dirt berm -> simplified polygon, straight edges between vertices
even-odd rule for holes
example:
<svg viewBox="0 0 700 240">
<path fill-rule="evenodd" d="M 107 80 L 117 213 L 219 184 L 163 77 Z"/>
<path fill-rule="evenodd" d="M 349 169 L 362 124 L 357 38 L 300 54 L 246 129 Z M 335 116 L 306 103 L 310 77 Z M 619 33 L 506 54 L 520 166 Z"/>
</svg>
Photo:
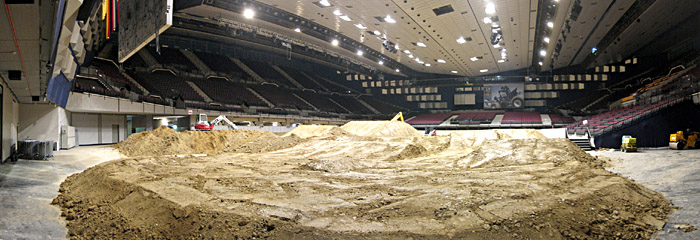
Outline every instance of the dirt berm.
<svg viewBox="0 0 700 240">
<path fill-rule="evenodd" d="M 118 149 L 131 157 L 104 163 L 68 178 L 61 186 L 59 196 L 54 200 L 66 218 L 70 239 L 251 239 L 256 238 L 289 239 L 649 239 L 664 223 L 671 205 L 660 194 L 603 169 L 600 162 L 566 139 L 546 139 L 536 131 L 526 130 L 456 132 L 448 136 L 424 137 L 409 126 L 383 122 L 351 123 L 341 127 L 303 127 L 283 137 L 261 132 L 237 131 L 228 132 L 176 133 L 162 129 L 129 137 Z M 200 148 L 178 140 L 193 138 L 205 146 L 206 157 L 166 156 L 180 153 L 173 146 L 181 146 L 186 153 L 199 153 Z M 140 150 L 145 139 L 151 143 L 149 156 L 136 157 L 146 151 Z M 249 146 L 251 142 L 257 142 L 249 151 L 235 152 L 235 146 Z M 381 132 L 360 131 L 380 125 Z M 222 139 L 230 142 L 221 147 Z M 163 143 L 158 136 L 169 140 Z"/>
</svg>

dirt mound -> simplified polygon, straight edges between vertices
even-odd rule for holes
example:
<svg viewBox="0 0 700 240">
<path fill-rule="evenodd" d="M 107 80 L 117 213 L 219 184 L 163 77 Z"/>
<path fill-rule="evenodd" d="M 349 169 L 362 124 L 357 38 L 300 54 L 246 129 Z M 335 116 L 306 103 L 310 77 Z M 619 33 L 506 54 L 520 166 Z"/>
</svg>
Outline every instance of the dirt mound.
<svg viewBox="0 0 700 240">
<path fill-rule="evenodd" d="M 209 131 L 192 131 L 178 132 L 166 127 L 161 127 L 151 131 L 147 131 L 131 135 L 124 141 L 114 146 L 123 154 L 130 157 L 145 156 L 153 156 L 191 154 L 219 154 L 225 152 L 245 152 L 250 153 L 275 150 L 292 146 L 301 140 L 297 137 L 293 136 L 281 137 L 267 131 L 251 130 L 231 130 Z"/>
<path fill-rule="evenodd" d="M 352 137 L 353 135 L 342 129 L 340 127 L 327 125 L 300 125 L 291 131 L 285 134 L 284 136 L 296 135 L 297 136 L 304 139 L 311 138 L 319 138 L 326 139 L 342 137 Z"/>
<path fill-rule="evenodd" d="M 546 139 L 546 137 L 536 130 L 530 129 L 500 129 L 496 130 L 481 130 L 459 131 L 450 132 L 451 141 L 450 146 L 454 148 L 476 147 L 480 146 L 489 140 L 518 139 Z"/>
<path fill-rule="evenodd" d="M 369 137 L 417 137 L 423 135 L 410 125 L 406 123 L 398 121 L 351 121 L 342 126 L 341 128 L 346 131 L 350 133 L 358 136 Z"/>
<path fill-rule="evenodd" d="M 671 205 L 661 195 L 601 168 L 601 162 L 582 151 L 566 139 L 540 139 L 537 134 L 519 130 L 515 132 L 493 131 L 458 132 L 448 136 L 426 137 L 368 137 L 325 139 L 310 137 L 302 141 L 298 135 L 288 135 L 295 145 L 275 151 L 252 153 L 225 152 L 219 155 L 202 157 L 147 157 L 123 159 L 104 163 L 68 178 L 61 186 L 59 196 L 54 200 L 68 221 L 69 237 L 79 239 L 191 239 L 247 239 L 258 238 L 281 239 L 517 239 L 649 239 L 664 223 Z M 238 146 L 251 146 L 257 138 L 241 135 Z M 175 140 L 185 137 L 167 132 L 156 133 Z M 221 133 L 226 139 L 234 137 Z"/>
</svg>

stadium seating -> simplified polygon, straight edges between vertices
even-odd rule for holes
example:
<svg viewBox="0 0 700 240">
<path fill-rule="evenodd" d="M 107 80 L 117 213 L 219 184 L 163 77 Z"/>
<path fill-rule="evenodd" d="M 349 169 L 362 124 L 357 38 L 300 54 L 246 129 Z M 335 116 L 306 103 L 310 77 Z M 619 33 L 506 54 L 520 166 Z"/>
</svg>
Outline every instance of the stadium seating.
<svg viewBox="0 0 700 240">
<path fill-rule="evenodd" d="M 162 47 L 160 54 L 157 53 L 155 48 L 151 47 L 147 47 L 148 50 L 159 63 L 170 66 L 189 71 L 196 71 L 197 69 L 178 49 L 166 47 Z"/>
<path fill-rule="evenodd" d="M 329 97 L 339 104 L 341 105 L 350 111 L 354 114 L 372 114 L 373 112 L 359 102 L 353 97 L 334 94 L 333 94 L 329 96 Z"/>
<path fill-rule="evenodd" d="M 135 92 L 139 94 L 143 94 L 143 92 L 134 84 L 122 75 L 119 69 L 111 63 L 105 61 L 97 60 L 93 62 L 93 66 L 97 66 L 101 73 L 110 80 L 112 84 L 119 88 L 126 88 L 131 91 Z"/>
<path fill-rule="evenodd" d="M 302 91 L 298 90 L 293 92 L 308 102 L 316 107 L 321 111 L 329 112 L 334 113 L 349 113 L 342 108 L 334 103 L 330 101 L 326 95 L 316 93 L 309 91 Z"/>
<path fill-rule="evenodd" d="M 280 83 L 288 87 L 295 87 L 295 85 L 290 82 L 282 75 L 270 65 L 266 63 L 259 62 L 253 61 L 244 61 L 244 63 L 256 73 L 266 80 L 270 82 Z"/>
<path fill-rule="evenodd" d="M 292 94 L 292 92 L 287 89 L 282 88 L 271 85 L 251 85 L 250 87 L 275 105 L 275 107 L 282 108 L 290 108 L 304 110 L 313 110 L 313 108 Z"/>
<path fill-rule="evenodd" d="M 503 118 L 501 121 L 501 124 L 541 124 L 542 122 L 540 114 L 536 112 L 505 112 Z"/>
<path fill-rule="evenodd" d="M 302 74 L 302 72 L 298 70 L 290 68 L 282 67 L 281 67 L 286 73 L 296 81 L 301 84 L 304 88 L 317 90 L 321 89 L 318 85 L 308 78 Z"/>
<path fill-rule="evenodd" d="M 469 112 L 465 113 L 460 114 L 450 122 L 454 124 L 486 124 L 491 123 L 497 114 L 502 114 L 499 112 Z"/>
<path fill-rule="evenodd" d="M 233 62 L 227 57 L 221 55 L 202 52 L 194 51 L 194 54 L 198 56 L 198 58 L 214 71 L 233 75 L 241 79 L 250 79 L 249 75 L 239 68 L 238 65 Z"/>
<path fill-rule="evenodd" d="M 365 95 L 361 95 L 363 96 L 360 96 L 360 100 L 362 100 L 377 110 L 382 113 L 389 114 L 395 114 L 402 111 L 405 111 L 405 109 L 400 108 L 396 106 L 376 99 L 376 98 Z"/>
<path fill-rule="evenodd" d="M 574 122 L 574 119 L 571 117 L 565 117 L 558 114 L 548 114 L 552 122 L 552 124 L 561 124 L 570 123 Z"/>
<path fill-rule="evenodd" d="M 202 102 L 205 100 L 186 83 L 186 78 L 175 76 L 168 72 L 155 72 L 153 73 L 138 73 L 134 75 L 144 87 L 153 93 L 160 94 L 163 98 L 172 97 L 178 95 L 182 96 L 185 100 L 198 101 Z"/>
<path fill-rule="evenodd" d="M 411 119 L 407 121 L 406 122 L 413 125 L 422 125 L 435 124 L 439 124 L 441 123 L 454 114 L 451 113 L 442 113 L 438 114 L 423 114 Z"/>
<path fill-rule="evenodd" d="M 247 89 L 247 85 L 227 81 L 223 79 L 213 78 L 202 80 L 197 80 L 193 81 L 197 86 L 216 102 L 230 104 L 237 104 L 239 105 L 244 104 L 250 106 L 260 106 L 267 107 L 267 104 L 262 100 L 249 91 Z"/>
</svg>

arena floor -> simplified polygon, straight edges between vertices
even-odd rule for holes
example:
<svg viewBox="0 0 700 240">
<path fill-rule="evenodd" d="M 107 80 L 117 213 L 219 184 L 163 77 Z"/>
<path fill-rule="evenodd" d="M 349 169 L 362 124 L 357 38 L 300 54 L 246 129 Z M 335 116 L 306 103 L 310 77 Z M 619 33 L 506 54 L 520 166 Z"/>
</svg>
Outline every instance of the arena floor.
<svg viewBox="0 0 700 240">
<path fill-rule="evenodd" d="M 426 236 L 442 229 L 466 229 L 470 232 L 444 231 L 432 237 L 502 237 L 566 238 L 556 226 L 547 226 L 542 213 L 568 216 L 566 211 L 578 216 L 588 208 L 623 208 L 613 201 L 602 204 L 594 203 L 607 200 L 604 196 L 625 197 L 604 191 L 609 186 L 618 186 L 612 190 L 625 191 L 630 183 L 595 166 L 601 165 L 662 194 L 678 208 L 669 214 L 669 220 L 657 236 L 662 239 L 693 239 L 699 237 L 697 230 L 687 233 L 675 228 L 684 224 L 699 225 L 700 191 L 697 185 L 700 169 L 696 151 L 643 150 L 639 153 L 588 152 L 592 155 L 610 158 L 589 163 L 556 159 L 568 145 L 559 140 L 481 139 L 482 143 L 489 143 L 488 149 L 474 149 L 475 142 L 462 142 L 458 151 L 451 149 L 452 140 L 406 140 L 379 138 L 354 140 L 334 127 L 303 132 L 308 139 L 294 147 L 266 153 L 260 149 L 248 149 L 248 153 L 226 153 L 215 156 L 138 157 L 104 164 L 71 178 L 57 201 L 63 208 L 63 213 L 112 225 L 114 218 L 94 218 L 95 214 L 110 216 L 116 213 L 97 204 L 90 206 L 90 185 L 100 186 L 106 182 L 93 181 L 109 174 L 119 179 L 119 188 L 139 193 L 130 198 L 132 205 L 145 204 L 140 208 L 121 207 L 130 211 L 147 208 L 169 209 L 167 213 L 148 212 L 149 215 L 191 220 L 196 216 L 198 232 L 215 232 L 230 222 L 242 236 L 260 236 L 283 237 L 289 233 L 318 238 L 329 236 L 316 234 L 352 230 L 360 235 L 337 235 L 345 238 L 388 236 Z M 0 239 L 64 239 L 67 231 L 60 209 L 50 203 L 58 195 L 59 185 L 68 176 L 100 163 L 124 157 L 110 146 L 91 146 L 58 152 L 52 161 L 21 161 L 0 166 Z M 540 150 L 516 157 L 515 162 L 504 159 L 481 160 L 518 148 Z M 85 234 L 79 230 L 93 230 L 74 220 L 73 234 Z M 166 223 L 173 219 L 145 219 L 139 216 L 141 222 Z M 605 226 L 613 232 L 630 233 L 621 226 Z M 353 151 L 358 146 L 372 149 L 383 154 Z M 608 216 L 592 216 L 592 219 L 578 219 L 574 222 L 597 221 Z M 653 193 L 638 189 L 628 194 L 644 196 Z M 350 161 L 329 161 L 329 156 L 339 156 Z M 519 229 L 541 228 L 542 235 Z M 207 172 L 208 179 L 199 179 L 197 172 Z M 177 207 L 195 204 L 201 209 Z M 150 225 L 139 230 L 158 230 Z M 66 200 L 66 195 L 83 200 Z M 494 138 L 503 138 L 506 134 L 500 132 Z M 364 153 L 362 161 L 352 161 Z M 540 196 L 556 196 L 556 201 Z M 569 180 L 558 177 L 577 175 Z M 515 149 L 510 155 L 524 153 Z M 107 236 L 125 236 L 118 232 Z M 115 189 L 113 194 L 126 194 Z M 564 209 L 556 213 L 550 209 Z M 588 158 L 576 155 L 570 158 Z M 470 154 L 470 161 L 463 157 Z"/>
</svg>

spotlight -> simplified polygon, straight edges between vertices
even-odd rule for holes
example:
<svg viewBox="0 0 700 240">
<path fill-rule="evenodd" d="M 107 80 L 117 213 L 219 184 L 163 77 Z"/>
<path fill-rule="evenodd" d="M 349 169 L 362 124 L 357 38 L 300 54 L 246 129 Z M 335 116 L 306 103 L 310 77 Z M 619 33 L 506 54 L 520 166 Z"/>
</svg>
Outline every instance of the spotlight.
<svg viewBox="0 0 700 240">
<path fill-rule="evenodd" d="M 243 16 L 248 19 L 250 19 L 254 17 L 255 15 L 255 11 L 253 9 L 247 8 L 243 10 Z"/>
<path fill-rule="evenodd" d="M 547 22 L 547 26 L 550 28 L 553 28 L 554 24 L 553 26 L 553 22 L 549 21 L 551 22 Z"/>
<path fill-rule="evenodd" d="M 495 4 L 492 2 L 488 2 L 485 6 L 485 10 L 486 14 L 495 14 L 496 10 L 495 9 Z"/>
<path fill-rule="evenodd" d="M 333 39 L 331 42 L 332 45 L 334 46 L 338 46 L 339 42 L 337 39 Z"/>
<path fill-rule="evenodd" d="M 358 56 L 362 56 L 363 55 L 363 51 L 359 50 L 358 49 L 357 54 Z"/>
<path fill-rule="evenodd" d="M 384 63 L 381 59 L 380 61 L 379 59 L 378 64 L 383 65 Z"/>
<path fill-rule="evenodd" d="M 297 28 L 294 29 L 295 32 L 301 32 L 301 29 L 297 27 Z"/>
</svg>

